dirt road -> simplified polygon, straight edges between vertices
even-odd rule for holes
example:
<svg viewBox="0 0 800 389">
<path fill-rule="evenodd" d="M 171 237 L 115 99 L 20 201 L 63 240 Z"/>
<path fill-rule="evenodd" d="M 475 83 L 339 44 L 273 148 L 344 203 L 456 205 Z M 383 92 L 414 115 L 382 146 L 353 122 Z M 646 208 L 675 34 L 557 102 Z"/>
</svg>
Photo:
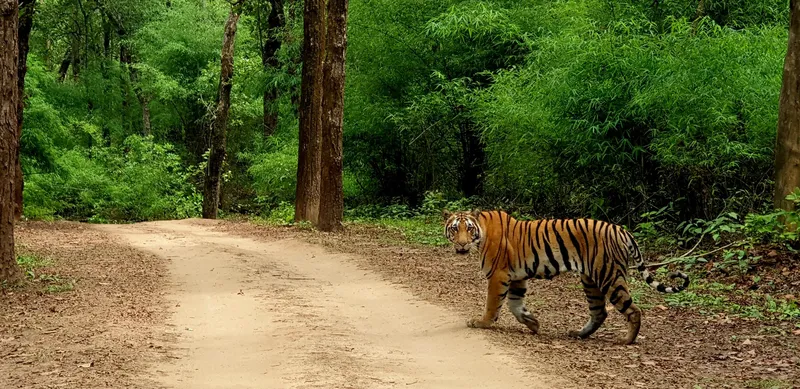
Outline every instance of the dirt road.
<svg viewBox="0 0 800 389">
<path fill-rule="evenodd" d="M 134 247 L 170 260 L 168 296 L 173 308 L 169 321 L 177 336 L 180 359 L 156 364 L 150 372 L 167 386 L 178 388 L 479 388 L 541 388 L 566 386 L 554 378 L 538 376 L 499 346 L 486 340 L 483 333 L 464 327 L 465 317 L 416 298 L 406 291 L 357 266 L 346 255 L 328 253 L 320 247 L 292 239 L 266 242 L 214 231 L 211 224 L 200 219 L 127 225 L 106 225 L 98 228 L 122 238 Z"/>
</svg>

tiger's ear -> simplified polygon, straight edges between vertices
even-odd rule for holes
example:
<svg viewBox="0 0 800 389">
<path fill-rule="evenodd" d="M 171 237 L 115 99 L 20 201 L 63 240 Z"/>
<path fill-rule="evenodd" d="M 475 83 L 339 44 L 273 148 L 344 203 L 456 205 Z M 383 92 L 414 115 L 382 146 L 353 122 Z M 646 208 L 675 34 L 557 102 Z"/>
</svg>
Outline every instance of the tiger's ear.
<svg viewBox="0 0 800 389">
<path fill-rule="evenodd" d="M 443 218 L 446 222 L 452 215 L 452 214 L 449 210 L 445 209 L 444 209 L 442 213 Z"/>
<path fill-rule="evenodd" d="M 471 215 L 477 219 L 481 213 L 482 212 L 481 210 L 476 208 L 471 211 Z"/>
</svg>

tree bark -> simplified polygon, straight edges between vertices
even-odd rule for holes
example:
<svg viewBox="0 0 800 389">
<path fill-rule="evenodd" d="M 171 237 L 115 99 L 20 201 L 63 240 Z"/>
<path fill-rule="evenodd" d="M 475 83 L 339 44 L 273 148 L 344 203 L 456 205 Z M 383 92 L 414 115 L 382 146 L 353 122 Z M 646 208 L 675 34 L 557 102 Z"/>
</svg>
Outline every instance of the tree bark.
<svg viewBox="0 0 800 389">
<path fill-rule="evenodd" d="M 204 184 L 204 194 L 202 214 L 203 218 L 216 219 L 218 214 L 221 176 L 226 149 L 226 133 L 228 116 L 230 105 L 230 95 L 232 86 L 234 46 L 238 20 L 240 19 L 241 2 L 232 5 L 228 19 L 225 26 L 223 42 L 221 52 L 221 68 L 216 111 L 211 130 L 211 139 L 210 152 Z"/>
<path fill-rule="evenodd" d="M 71 61 L 71 49 L 68 47 L 61 62 L 58 73 L 59 73 L 59 81 L 63 82 L 66 78 Z"/>
<path fill-rule="evenodd" d="M 33 15 L 35 11 L 36 0 L 24 0 L 20 2 L 20 8 L 18 26 L 18 84 L 17 127 L 17 145 L 21 139 L 25 101 L 24 87 L 27 70 L 27 57 L 29 50 L 29 41 L 33 20 Z M 19 147 L 17 147 L 15 158 L 15 172 L 14 195 L 15 212 L 14 215 L 15 220 L 20 220 L 23 210 L 23 192 L 24 186 L 23 175 L 19 153 Z"/>
<path fill-rule="evenodd" d="M 788 46 L 784 64 L 782 86 L 780 94 L 779 112 L 775 158 L 775 189 L 774 204 L 777 209 L 792 210 L 796 207 L 793 202 L 784 198 L 800 185 L 800 0 L 790 0 L 790 18 Z"/>
<path fill-rule="evenodd" d="M 70 52 L 72 56 L 71 62 L 72 68 L 72 72 L 73 80 L 77 81 L 79 78 L 81 62 L 80 49 L 80 31 L 76 30 L 71 40 L 71 47 Z"/>
<path fill-rule="evenodd" d="M 341 229 L 343 217 L 343 174 L 342 151 L 344 95 L 345 79 L 345 65 L 347 41 L 347 16 L 348 0 L 328 0 L 327 9 L 326 44 L 326 54 L 323 69 L 323 111 L 320 198 L 318 228 L 323 231 L 331 231 Z"/>
<path fill-rule="evenodd" d="M 142 111 L 143 129 L 143 136 L 151 136 L 151 117 L 149 105 L 149 99 L 140 92 L 136 94 L 139 96 Z"/>
<path fill-rule="evenodd" d="M 320 158 L 322 95 L 322 65 L 324 50 L 325 23 L 324 16 L 324 0 L 305 0 L 304 5 L 304 23 L 303 66 L 301 78 L 301 99 L 299 117 L 299 141 L 297 179 L 295 206 L 295 221 L 302 221 L 306 220 L 316 224 L 318 219 L 320 188 Z"/>
<path fill-rule="evenodd" d="M 282 30 L 285 24 L 283 0 L 270 0 L 271 8 L 270 12 L 267 18 L 267 38 L 266 42 L 262 47 L 262 64 L 265 70 L 271 68 L 276 68 L 280 65 L 276 54 L 280 48 L 282 43 L 281 36 Z M 275 133 L 278 125 L 278 111 L 276 105 L 279 94 L 277 88 L 270 86 L 264 89 L 263 100 L 263 116 L 264 136 L 268 137 Z"/>
<path fill-rule="evenodd" d="M 484 168 L 486 164 L 486 158 L 484 148 L 480 138 L 480 132 L 470 120 L 460 122 L 460 131 L 463 160 L 462 174 L 460 183 L 463 195 L 468 198 L 483 193 L 483 182 Z"/>
<path fill-rule="evenodd" d="M 19 95 L 18 80 L 18 40 L 19 4 L 17 0 L 0 0 L 0 46 L 6 48 L 0 51 L 0 282 L 14 283 L 20 278 L 21 273 L 16 262 L 14 243 L 14 212 L 15 208 L 14 195 L 15 171 L 14 165 L 18 146 L 18 121 L 17 116 Z"/>
</svg>

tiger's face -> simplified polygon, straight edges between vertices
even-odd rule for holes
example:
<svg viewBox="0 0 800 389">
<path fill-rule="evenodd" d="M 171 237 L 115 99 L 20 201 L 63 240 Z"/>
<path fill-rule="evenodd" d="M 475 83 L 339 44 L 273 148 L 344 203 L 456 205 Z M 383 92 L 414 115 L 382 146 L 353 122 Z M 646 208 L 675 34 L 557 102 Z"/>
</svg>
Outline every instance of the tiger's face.
<svg viewBox="0 0 800 389">
<path fill-rule="evenodd" d="M 471 212 L 450 212 L 445 210 L 443 214 L 445 221 L 444 232 L 449 241 L 453 243 L 456 253 L 464 255 L 468 254 L 473 247 L 477 248 L 480 242 L 482 235 L 482 231 L 478 219 L 480 212 L 476 210 Z"/>
</svg>

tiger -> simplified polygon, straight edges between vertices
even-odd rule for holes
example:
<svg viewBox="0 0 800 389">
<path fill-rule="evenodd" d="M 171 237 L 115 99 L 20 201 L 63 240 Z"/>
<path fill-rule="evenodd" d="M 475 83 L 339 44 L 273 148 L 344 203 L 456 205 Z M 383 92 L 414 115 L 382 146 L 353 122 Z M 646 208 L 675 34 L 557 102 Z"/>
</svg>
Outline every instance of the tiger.
<svg viewBox="0 0 800 389">
<path fill-rule="evenodd" d="M 498 319 L 500 310 L 507 299 L 509 309 L 516 319 L 535 334 L 539 333 L 539 322 L 524 304 L 528 279 L 551 279 L 563 272 L 572 271 L 579 273 L 589 308 L 590 318 L 582 329 L 568 332 L 569 337 L 585 339 L 595 333 L 607 318 L 606 302 L 610 302 L 627 320 L 627 335 L 617 343 L 629 345 L 634 343 L 640 331 L 642 312 L 633 302 L 627 281 L 628 264 L 631 259 L 647 283 L 661 293 L 677 293 L 689 286 L 690 278 L 682 272 L 674 272 L 669 275 L 671 279 L 682 278 L 682 285 L 669 287 L 656 281 L 646 268 L 640 250 L 631 233 L 616 224 L 590 219 L 552 219 L 528 221 L 517 220 L 504 211 L 467 211 L 451 212 L 444 210 L 444 232 L 457 254 L 468 255 L 473 248 L 480 253 L 482 274 L 489 280 L 484 315 L 469 319 L 466 325 L 471 328 L 490 328 Z"/>
</svg>

